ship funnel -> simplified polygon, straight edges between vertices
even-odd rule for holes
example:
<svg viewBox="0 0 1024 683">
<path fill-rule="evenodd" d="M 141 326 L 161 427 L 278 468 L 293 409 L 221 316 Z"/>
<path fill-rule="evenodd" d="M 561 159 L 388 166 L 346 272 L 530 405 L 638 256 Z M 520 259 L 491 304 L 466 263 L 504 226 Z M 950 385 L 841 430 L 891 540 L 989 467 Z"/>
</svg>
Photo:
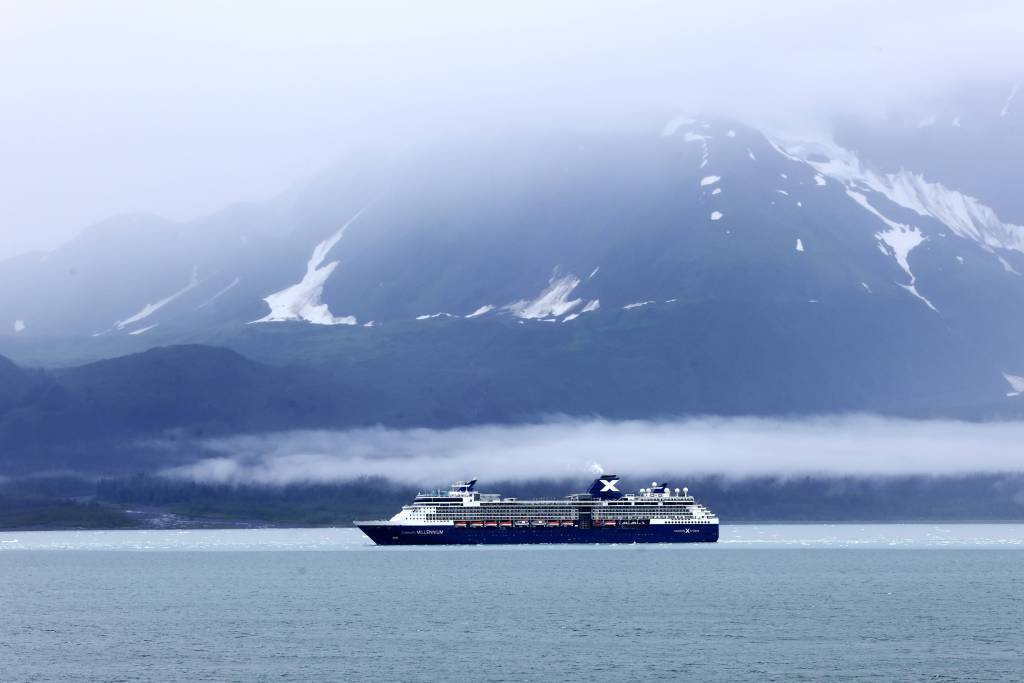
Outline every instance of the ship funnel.
<svg viewBox="0 0 1024 683">
<path fill-rule="evenodd" d="M 618 487 L 619 477 L 615 475 L 604 475 L 595 479 L 588 492 L 595 498 L 602 499 L 617 499 L 622 497 L 622 494 Z"/>
</svg>

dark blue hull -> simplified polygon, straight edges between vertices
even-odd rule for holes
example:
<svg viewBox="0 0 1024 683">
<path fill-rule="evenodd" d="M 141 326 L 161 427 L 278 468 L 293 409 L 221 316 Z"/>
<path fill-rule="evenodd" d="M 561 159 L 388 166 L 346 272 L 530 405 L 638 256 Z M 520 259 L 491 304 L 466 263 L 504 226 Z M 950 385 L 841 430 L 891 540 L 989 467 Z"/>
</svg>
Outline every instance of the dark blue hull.
<svg viewBox="0 0 1024 683">
<path fill-rule="evenodd" d="M 633 543 L 671 543 L 716 542 L 719 536 L 718 524 L 685 525 L 654 524 L 639 526 L 594 528 L 586 529 L 575 527 L 485 528 L 475 527 L 386 525 L 356 525 L 378 545 L 464 545 L 499 544 Z"/>
</svg>

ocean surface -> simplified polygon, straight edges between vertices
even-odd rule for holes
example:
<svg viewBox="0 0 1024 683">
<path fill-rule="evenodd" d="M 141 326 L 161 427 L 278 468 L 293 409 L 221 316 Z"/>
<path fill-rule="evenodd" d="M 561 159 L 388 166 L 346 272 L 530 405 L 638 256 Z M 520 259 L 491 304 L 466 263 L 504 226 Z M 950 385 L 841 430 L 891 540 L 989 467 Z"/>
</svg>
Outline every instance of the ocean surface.
<svg viewBox="0 0 1024 683">
<path fill-rule="evenodd" d="M 27 532 L 0 532 L 0 681 L 589 681 L 598 680 L 793 681 L 1024 680 L 1024 524 L 882 525 L 727 525 L 717 545 L 670 545 L 375 548 L 353 529 Z"/>
</svg>

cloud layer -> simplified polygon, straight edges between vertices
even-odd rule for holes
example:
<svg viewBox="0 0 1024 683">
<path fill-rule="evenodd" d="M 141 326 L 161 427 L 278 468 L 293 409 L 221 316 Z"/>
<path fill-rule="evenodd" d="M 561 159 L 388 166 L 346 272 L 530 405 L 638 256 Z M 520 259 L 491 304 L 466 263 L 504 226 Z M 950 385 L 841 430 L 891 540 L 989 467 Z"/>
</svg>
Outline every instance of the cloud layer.
<svg viewBox="0 0 1024 683">
<path fill-rule="evenodd" d="M 1024 422 L 983 423 L 899 420 L 870 416 L 846 416 L 795 420 L 743 418 L 699 419 L 661 422 L 584 420 L 558 420 L 522 426 L 479 426 L 445 430 L 397 430 L 381 428 L 346 431 L 304 431 L 220 439 L 202 444 L 211 457 L 169 472 L 177 476 L 212 482 L 279 484 L 340 481 L 373 474 L 406 483 L 436 484 L 475 476 L 485 481 L 582 478 L 601 470 L 627 475 L 694 475 L 721 474 L 737 477 L 769 475 L 932 475 L 1024 471 Z"/>
<path fill-rule="evenodd" d="M 89 224 L 120 212 L 143 211 L 183 220 L 235 201 L 270 196 L 332 161 L 355 144 L 407 145 L 412 141 L 520 126 L 608 127 L 646 112 L 674 109 L 717 112 L 787 124 L 815 120 L 832 112 L 871 112 L 933 94 L 960 82 L 1018 79 L 1024 71 L 1024 49 L 1018 35 L 1024 12 L 1019 2 L 962 3 L 910 0 L 904 2 L 795 0 L 779 4 L 741 0 L 707 3 L 577 1 L 504 3 L 442 2 L 342 3 L 312 0 L 297 7 L 281 2 L 209 3 L 41 0 L 0 5 L 0 150 L 0 181 L 6 196 L 0 204 L 0 257 L 28 248 L 51 246 Z"/>
</svg>

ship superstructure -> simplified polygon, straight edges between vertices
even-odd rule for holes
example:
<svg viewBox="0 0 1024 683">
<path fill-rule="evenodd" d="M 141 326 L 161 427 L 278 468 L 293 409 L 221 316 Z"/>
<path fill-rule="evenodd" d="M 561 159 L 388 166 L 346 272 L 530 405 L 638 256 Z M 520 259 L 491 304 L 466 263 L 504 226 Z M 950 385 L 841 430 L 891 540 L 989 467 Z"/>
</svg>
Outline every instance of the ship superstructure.
<svg viewBox="0 0 1024 683">
<path fill-rule="evenodd" d="M 388 521 L 360 521 L 354 523 L 375 542 L 382 545 L 427 544 L 467 544 L 683 542 L 713 542 L 718 540 L 719 520 L 710 510 L 690 496 L 687 488 L 672 488 L 669 484 L 656 482 L 631 494 L 619 491 L 617 475 L 603 475 L 594 481 L 588 492 L 570 495 L 563 499 L 529 500 L 503 497 L 495 493 L 481 493 L 475 489 L 476 480 L 455 482 L 448 490 L 421 493 Z"/>
</svg>

